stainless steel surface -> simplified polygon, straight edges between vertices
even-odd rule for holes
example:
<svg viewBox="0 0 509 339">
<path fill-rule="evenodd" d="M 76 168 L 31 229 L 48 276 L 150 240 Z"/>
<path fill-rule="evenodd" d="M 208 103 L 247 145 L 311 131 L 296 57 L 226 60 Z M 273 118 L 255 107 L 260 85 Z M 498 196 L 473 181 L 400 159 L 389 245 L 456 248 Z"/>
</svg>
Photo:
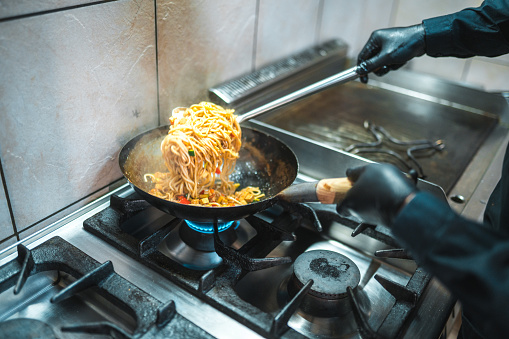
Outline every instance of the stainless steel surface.
<svg viewBox="0 0 509 339">
<path fill-rule="evenodd" d="M 376 86 L 381 86 L 405 93 L 410 96 L 416 97 L 443 105 L 458 108 L 474 114 L 486 115 L 495 117 L 500 121 L 477 151 L 461 176 L 448 194 L 450 206 L 458 213 L 473 220 L 482 221 L 484 211 L 490 195 L 500 178 L 503 158 L 509 139 L 509 105 L 503 93 L 490 93 L 478 88 L 467 87 L 463 84 L 440 79 L 432 76 L 409 71 L 398 71 L 383 77 L 374 79 Z M 457 203 L 449 198 L 456 195 L 464 196 L 465 203 Z"/>
<path fill-rule="evenodd" d="M 179 314 L 217 338 L 239 338 L 239 336 L 249 338 L 263 338 L 256 333 L 204 302 L 190 294 L 170 281 L 94 236 L 83 229 L 83 221 L 109 206 L 109 194 L 108 194 L 73 214 L 64 222 L 58 222 L 20 242 L 30 249 L 55 236 L 59 236 L 78 248 L 96 260 L 102 263 L 110 260 L 113 264 L 115 272 L 144 290 L 156 299 L 164 302 L 174 300 Z M 55 294 L 61 288 L 48 286 L 48 276 L 42 275 L 28 278 L 27 286 L 33 284 L 35 289 L 44 297 L 30 305 L 31 300 L 25 302 L 31 306 L 28 312 L 34 312 L 37 318 L 43 317 L 47 314 L 51 314 L 52 306 L 44 300 Z M 16 257 L 15 244 L 0 253 L 0 267 Z M 126 196 L 134 192 L 127 184 L 112 192 L 122 196 Z M 0 315 L 10 319 L 23 315 L 19 313 L 6 310 Z M 11 294 L 7 292 L 0 294 L 1 300 L 0 305 L 4 305 L 3 298 Z M 18 308 L 23 306 L 18 303 Z M 33 295 L 37 296 L 35 291 Z"/>
<path fill-rule="evenodd" d="M 10 290 L 5 292 L 0 305 L 0 322 L 9 319 L 23 318 L 40 320 L 46 323 L 51 324 L 57 338 L 88 338 L 89 334 L 70 333 L 64 333 L 60 331 L 60 327 L 70 323 L 94 322 L 107 321 L 116 325 L 128 332 L 136 329 L 136 320 L 131 316 L 123 311 L 121 307 L 116 306 L 91 290 L 84 292 L 79 298 L 75 298 L 72 303 L 52 303 L 50 299 L 76 279 L 68 275 L 61 276 L 58 284 L 53 283 L 57 280 L 57 272 L 49 271 L 34 276 L 20 294 L 16 295 Z M 96 338 L 107 338 L 107 336 L 100 336 Z M 30 307 L 25 307 L 25 304 L 30 304 Z"/>
<path fill-rule="evenodd" d="M 337 177 L 344 174 L 348 168 L 355 167 L 371 163 L 369 160 L 322 144 L 314 140 L 278 128 L 259 121 L 250 121 L 249 126 L 269 133 L 282 141 L 290 147 L 294 152 L 299 160 L 299 173 L 315 179 Z M 446 199 L 445 193 L 441 187 L 428 181 L 419 179 L 418 184 L 419 189 L 426 191 L 434 195 L 440 199 Z"/>
<path fill-rule="evenodd" d="M 109 206 L 108 194 L 67 218 L 22 241 L 30 249 L 54 236 L 59 236 L 100 262 L 112 261 L 115 272 L 147 292 L 155 298 L 163 302 L 174 300 L 179 314 L 217 338 L 236 338 L 241 337 L 258 338 L 262 337 L 242 324 L 226 315 L 147 267 L 107 244 L 83 229 L 83 221 Z M 361 273 L 360 285 L 362 289 L 361 298 L 364 309 L 369 311 L 375 305 L 383 305 L 380 311 L 370 312 L 370 324 L 376 325 L 380 323 L 393 299 L 373 278 L 374 272 L 391 277 L 397 282 L 404 284 L 415 267 L 413 262 L 402 260 L 379 260 L 371 257 L 375 250 L 387 249 L 387 245 L 365 235 L 361 234 L 353 239 L 350 228 L 334 222 L 329 225 L 324 225 L 325 232 L 321 235 L 327 239 L 311 245 L 307 249 L 321 249 L 345 251 L 350 259 L 356 263 Z M 301 182 L 320 178 L 355 165 L 367 163 L 364 159 L 347 154 L 290 134 L 274 130 L 277 136 L 292 145 L 298 155 L 315 161 L 303 161 L 302 171 L 297 178 Z M 419 316 L 412 326 L 413 330 L 405 334 L 405 338 L 415 338 L 414 333 L 424 333 L 420 338 L 433 338 L 433 334 L 426 333 L 430 322 L 445 317 L 446 310 L 436 310 L 431 307 L 440 307 L 450 302 L 450 296 L 436 283 L 432 283 L 425 293 L 434 296 L 433 300 L 424 300 L 424 304 L 431 303 L 430 309 L 423 311 L 419 310 Z M 292 316 L 290 323 L 291 327 L 307 334 L 325 334 L 340 330 L 348 332 L 348 324 L 339 329 L 336 321 L 332 321 L 299 313 Z M 39 284 L 40 277 L 30 277 L 27 284 L 34 284 L 35 290 L 40 289 L 47 298 L 54 294 L 60 287 L 47 288 L 48 285 L 43 278 Z M 0 253 L 0 266 L 17 257 L 14 246 Z M 37 302 L 30 309 L 45 314 L 52 311 L 51 306 Z M 125 185 L 112 193 L 122 196 L 127 196 L 133 192 L 131 188 Z M 440 189 L 429 183 L 421 183 L 437 194 L 443 194 Z M 14 318 L 22 314 L 8 311 L 3 313 L 6 319 Z M 276 255 L 289 248 L 283 244 L 268 256 Z M 316 166 L 317 161 L 327 159 L 322 166 Z M 244 289 L 243 295 L 248 294 L 240 282 L 237 288 Z M 91 312 L 90 317 L 98 317 L 103 315 Z M 253 121 L 254 125 L 261 128 L 263 124 Z M 131 326 L 128 318 L 123 326 Z"/>
<path fill-rule="evenodd" d="M 384 119 L 398 126 L 406 140 L 413 137 L 404 130 L 407 126 L 429 131 L 430 135 L 436 134 L 435 130 L 454 130 L 457 136 L 451 144 L 446 142 L 445 151 L 426 160 L 426 167 L 437 173 L 428 179 L 432 182 L 439 181 L 448 182 L 447 196 L 461 195 L 465 198 L 465 203 L 457 203 L 449 198 L 449 203 L 454 210 L 470 218 L 480 220 L 490 194 L 500 177 L 501 161 L 508 141 L 509 123 L 509 106 L 503 95 L 496 93 L 489 93 L 478 89 L 466 87 L 460 84 L 413 72 L 400 70 L 381 77 L 371 77 L 367 87 L 362 86 L 374 94 L 383 91 L 397 94 L 401 100 L 399 116 L 390 108 L 392 104 L 377 98 L 368 112 L 359 107 L 364 104 L 362 98 L 355 97 L 353 93 L 346 96 L 357 103 L 350 116 L 364 116 L 369 113 L 379 119 Z M 340 93 L 350 87 L 359 87 L 360 84 L 351 83 L 316 95 L 306 101 L 318 102 L 311 111 L 317 114 L 299 113 L 293 107 L 278 109 L 264 116 L 261 120 L 272 126 L 272 117 L 278 117 L 283 121 L 294 124 L 301 136 L 305 136 L 319 144 L 326 144 L 339 151 L 348 141 L 339 138 L 341 133 L 346 135 L 351 132 L 347 127 L 349 123 L 333 112 L 329 112 L 324 119 L 324 110 L 329 109 L 323 102 L 323 98 L 334 93 Z M 476 123 L 468 125 L 468 120 L 477 121 L 495 121 L 495 125 L 484 132 Z M 460 156 L 464 152 L 470 152 L 471 158 L 460 166 L 458 162 L 449 158 Z M 411 112 L 419 122 L 410 125 L 403 123 L 407 118 L 403 111 Z M 474 144 L 473 135 L 463 132 L 462 138 L 458 132 L 462 128 L 468 128 L 475 132 L 480 143 Z M 441 116 L 444 120 L 430 118 L 438 110 L 443 110 Z M 307 115 L 308 121 L 297 122 L 295 118 L 299 115 Z M 448 166 L 458 171 L 454 177 Z M 339 105 L 336 110 L 340 112 L 346 107 Z M 343 127 L 337 130 L 338 118 Z M 288 114 L 281 118 L 281 112 L 286 110 Z M 335 176 L 341 175 L 345 172 L 338 171 Z M 353 135 L 357 135 L 359 131 L 355 129 Z M 439 159 L 443 165 L 438 167 Z M 310 111 L 308 106 L 304 112 Z M 353 144 L 359 141 L 351 140 Z M 362 124 L 358 129 L 362 130 Z"/>
<path fill-rule="evenodd" d="M 323 250 L 341 253 L 353 261 L 360 271 L 360 280 L 359 291 L 365 313 L 370 315 L 369 322 L 373 329 L 379 327 L 394 303 L 394 299 L 373 277 L 375 273 L 390 278 L 399 284 L 406 285 L 410 276 L 409 272 L 404 271 L 372 258 L 366 256 L 366 254 L 337 241 L 322 239 L 305 248 L 295 248 L 309 243 L 283 243 L 271 252 L 269 256 L 279 257 L 306 251 Z M 280 287 L 284 283 L 283 279 L 289 275 L 288 271 L 293 268 L 290 266 L 282 266 L 260 271 L 248 273 L 244 278 L 240 280 L 236 287 L 240 297 L 261 309 L 270 312 L 279 307 L 273 303 L 277 299 L 272 297 L 280 292 Z M 304 334 L 312 336 L 321 333 L 331 332 L 337 327 L 348 327 L 351 320 L 352 314 L 343 317 L 334 317 L 333 321 L 320 316 L 313 316 L 313 320 L 319 322 L 322 326 L 312 326 L 309 320 L 312 316 L 302 311 L 295 314 L 291 319 L 289 325 Z M 349 327 L 350 333 L 342 329 L 345 338 L 361 338 Z M 335 232 L 345 227 L 335 223 L 326 232 Z M 252 285 L 258 285 L 257 291 L 252 291 Z M 376 246 L 384 247 L 380 242 Z"/>
<path fill-rule="evenodd" d="M 351 68 L 317 82 L 294 92 L 252 110 L 237 117 L 237 121 L 240 123 L 249 120 L 293 102 L 326 89 L 333 86 L 357 79 L 359 75 L 357 72 L 357 66 Z"/>
<path fill-rule="evenodd" d="M 209 95 L 212 101 L 221 105 L 237 108 L 248 103 L 252 107 L 257 107 L 256 101 L 260 99 L 260 94 L 264 89 L 271 91 L 276 88 L 283 89 L 283 96 L 307 85 L 315 82 L 335 73 L 339 70 L 345 68 L 348 46 L 342 41 L 338 39 L 334 39 L 306 49 L 300 52 L 277 61 L 262 67 L 253 72 L 210 88 Z M 288 85 L 289 78 L 294 78 L 293 85 Z M 267 100 L 267 92 L 262 94 L 265 100 Z M 312 72 L 308 72 L 310 66 L 314 66 Z"/>
<path fill-rule="evenodd" d="M 197 250 L 188 244 L 179 237 L 179 231 L 182 225 L 178 225 L 158 246 L 158 250 L 165 255 L 186 267 L 197 270 L 208 270 L 219 266 L 223 261 L 221 257 L 213 250 L 209 251 Z M 235 230 L 235 234 L 236 238 L 234 242 L 228 245 L 237 250 L 251 238 L 254 236 L 254 230 L 247 226 L 245 220 L 238 221 L 238 226 L 234 226 L 225 231 L 227 232 Z"/>
<path fill-rule="evenodd" d="M 371 85 L 367 86 L 358 82 L 352 82 L 332 88 L 265 115 L 259 119 L 268 124 L 310 138 L 338 149 L 367 152 L 359 155 L 377 162 L 391 162 L 405 172 L 413 168 L 424 174 L 426 179 L 441 186 L 448 194 L 476 152 L 497 125 L 498 121 L 496 115 L 489 113 L 481 113 L 477 108 L 472 111 L 466 111 L 462 105 L 452 105 L 447 101 L 435 100 L 406 89 L 393 86 L 378 85 L 374 80 Z M 392 138 L 407 142 L 421 140 L 426 140 L 432 145 L 445 144 L 445 149 L 416 152 L 412 151 L 423 147 L 401 145 Z M 394 138 L 387 137 L 382 128 Z M 419 167 L 414 163 L 417 158 Z M 352 150 L 352 145 L 359 145 Z"/>
<path fill-rule="evenodd" d="M 112 261 L 115 272 L 162 302 L 175 301 L 177 313 L 217 338 L 262 338 L 243 323 L 233 319 L 170 280 L 118 250 L 83 229 L 83 221 L 109 206 L 109 194 L 92 203 L 21 242 L 29 248 L 33 248 L 54 236 L 59 236 L 100 262 Z M 438 81 L 432 78 L 405 75 L 371 81 L 371 86 L 399 92 L 403 95 L 467 112 L 475 115 L 496 117 L 500 122 L 482 144 L 463 174 L 449 194 L 465 197 L 465 203 L 459 204 L 449 201 L 454 209 L 466 216 L 476 218 L 481 214 L 490 191 L 500 176 L 501 159 L 508 139 L 507 103 L 500 105 L 495 94 L 481 93 L 475 96 L 480 91 Z M 374 329 L 381 325 L 395 300 L 373 277 L 377 274 L 388 277 L 405 286 L 417 265 L 412 261 L 397 259 L 375 258 L 373 252 L 392 248 L 382 242 L 363 234 L 352 237 L 352 229 L 337 222 L 331 221 L 322 224 L 324 231 L 317 236 L 321 239 L 308 244 L 300 242 L 283 242 L 267 256 L 280 256 L 295 252 L 322 249 L 336 251 L 347 255 L 360 270 L 359 296 L 362 309 L 369 314 L 369 323 Z M 343 175 L 347 168 L 370 163 L 367 159 L 348 153 L 318 141 L 280 129 L 260 121 L 251 120 L 244 125 L 267 132 L 284 142 L 294 151 L 299 160 L 299 174 L 296 181 L 310 181 L 326 177 L 335 177 Z M 11 295 L 12 291 L 0 294 L 0 320 L 27 317 L 44 320 L 56 317 L 63 309 L 47 302 L 56 293 L 73 280 L 68 275 L 57 285 L 50 284 L 56 272 L 49 272 L 30 277 L 21 296 Z M 412 316 L 413 320 L 404 331 L 401 338 L 438 338 L 441 328 L 430 330 L 430 324 L 445 324 L 455 299 L 437 280 L 433 279 L 427 286 L 419 305 Z M 271 295 L 281 293 L 280 288 L 268 293 L 262 293 L 261 284 L 269 284 L 283 277 L 292 266 L 287 265 L 245 274 L 235 286 L 240 297 L 262 310 L 273 311 L 281 307 Z M 322 318 L 298 311 L 291 318 L 288 326 L 308 336 L 331 336 L 340 333 L 345 336 L 360 337 L 350 325 L 337 318 Z M 85 318 L 98 321 L 104 319 L 116 322 L 121 328 L 132 329 L 134 320 L 125 314 L 113 319 L 110 314 L 118 313 L 116 308 L 93 294 L 91 299 L 79 305 L 80 313 L 63 314 L 65 319 Z M 447 199 L 441 186 L 419 179 L 418 186 L 443 199 Z M 17 257 L 14 245 L 0 253 L 0 266 Z M 182 251 L 187 262 L 195 255 L 165 244 L 160 244 L 160 250 L 175 253 Z M 122 196 L 129 196 L 133 191 L 129 186 L 124 185 L 112 193 Z M 303 223 L 301 232 L 309 231 L 314 226 Z M 219 258 L 206 259 L 207 264 Z M 352 317 L 352 313 L 346 313 L 345 318 Z M 252 289 L 254 283 L 260 288 Z M 465 94 L 470 97 L 460 100 Z M 106 305 L 106 311 L 100 311 Z"/>
</svg>

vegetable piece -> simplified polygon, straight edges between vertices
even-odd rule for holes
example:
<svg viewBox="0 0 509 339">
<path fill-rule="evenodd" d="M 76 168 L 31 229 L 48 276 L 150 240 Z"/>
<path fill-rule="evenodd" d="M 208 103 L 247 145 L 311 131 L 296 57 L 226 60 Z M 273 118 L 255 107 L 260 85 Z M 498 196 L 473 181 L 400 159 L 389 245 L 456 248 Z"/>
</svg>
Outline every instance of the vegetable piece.
<svg viewBox="0 0 509 339">
<path fill-rule="evenodd" d="M 200 204 L 200 200 L 198 199 L 192 199 L 191 202 L 192 205 L 198 205 Z"/>
<path fill-rule="evenodd" d="M 179 199 L 179 203 L 184 204 L 189 204 L 191 203 L 187 198 L 183 196 L 179 196 L 178 199 Z"/>
<path fill-rule="evenodd" d="M 202 204 L 208 204 L 209 202 L 208 198 L 203 198 L 202 200 L 201 198 Z"/>
<path fill-rule="evenodd" d="M 220 168 L 218 166 L 215 171 L 216 174 L 220 174 L 221 172 Z"/>
<path fill-rule="evenodd" d="M 191 156 L 195 156 L 195 154 L 194 150 L 190 149 L 189 151 L 188 149 L 188 154 Z"/>
<path fill-rule="evenodd" d="M 249 203 L 253 201 L 254 197 L 254 195 L 250 193 L 248 193 L 245 197 L 245 199 L 244 197 L 245 201 Z"/>
</svg>

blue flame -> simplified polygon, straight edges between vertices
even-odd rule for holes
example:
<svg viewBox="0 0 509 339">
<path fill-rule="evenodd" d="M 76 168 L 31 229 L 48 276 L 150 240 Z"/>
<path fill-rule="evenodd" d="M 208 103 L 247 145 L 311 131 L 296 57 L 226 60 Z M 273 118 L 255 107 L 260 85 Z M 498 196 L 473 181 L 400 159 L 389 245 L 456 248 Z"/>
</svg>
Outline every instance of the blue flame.
<svg viewBox="0 0 509 339">
<path fill-rule="evenodd" d="M 201 233 L 209 234 L 213 234 L 214 232 L 214 223 L 204 222 L 197 222 L 193 221 L 185 220 L 189 227 L 194 230 Z M 218 232 L 221 232 L 226 230 L 232 226 L 235 222 L 236 221 L 231 221 L 227 222 L 218 222 L 217 227 L 218 225 Z M 236 225 L 235 228 L 237 228 L 239 224 L 238 220 Z"/>
</svg>

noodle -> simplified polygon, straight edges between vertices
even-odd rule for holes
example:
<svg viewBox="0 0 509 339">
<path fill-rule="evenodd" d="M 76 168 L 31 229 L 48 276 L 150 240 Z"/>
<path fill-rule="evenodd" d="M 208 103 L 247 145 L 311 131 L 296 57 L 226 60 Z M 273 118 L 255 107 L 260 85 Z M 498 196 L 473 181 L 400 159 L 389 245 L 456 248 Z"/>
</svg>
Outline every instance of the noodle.
<svg viewBox="0 0 509 339">
<path fill-rule="evenodd" d="M 229 180 L 229 175 L 233 172 L 241 145 L 241 129 L 232 110 L 207 102 L 202 102 L 187 108 L 175 108 L 170 118 L 171 128 L 161 144 L 161 150 L 168 172 L 147 173 L 144 177 L 145 181 L 151 180 L 156 185 L 148 192 L 163 199 L 189 204 L 196 204 L 208 206 L 230 206 L 241 205 L 256 201 L 264 196 L 257 187 L 249 186 L 235 193 L 239 185 Z"/>
</svg>

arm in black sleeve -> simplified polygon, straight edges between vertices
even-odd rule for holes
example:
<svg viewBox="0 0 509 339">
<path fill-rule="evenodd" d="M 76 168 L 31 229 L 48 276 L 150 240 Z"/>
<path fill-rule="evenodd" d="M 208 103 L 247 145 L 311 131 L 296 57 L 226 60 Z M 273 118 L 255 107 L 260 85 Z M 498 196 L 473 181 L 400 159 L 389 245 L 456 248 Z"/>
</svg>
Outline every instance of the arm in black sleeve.
<svg viewBox="0 0 509 339">
<path fill-rule="evenodd" d="M 453 14 L 438 17 L 424 20 L 423 23 L 425 29 L 426 49 L 426 54 L 433 57 L 451 56 L 462 58 L 476 56 L 484 56 L 493 57 L 509 53 L 509 0 L 486 0 L 479 8 L 468 8 Z"/>
<path fill-rule="evenodd" d="M 427 193 L 419 192 L 402 210 L 397 217 L 393 226 L 394 235 L 410 252 L 419 263 L 442 282 L 461 301 L 465 311 L 476 328 L 487 338 L 501 338 L 509 333 L 509 316 L 507 310 L 509 303 L 509 236 L 463 218 L 451 210 L 449 206 Z"/>
</svg>

